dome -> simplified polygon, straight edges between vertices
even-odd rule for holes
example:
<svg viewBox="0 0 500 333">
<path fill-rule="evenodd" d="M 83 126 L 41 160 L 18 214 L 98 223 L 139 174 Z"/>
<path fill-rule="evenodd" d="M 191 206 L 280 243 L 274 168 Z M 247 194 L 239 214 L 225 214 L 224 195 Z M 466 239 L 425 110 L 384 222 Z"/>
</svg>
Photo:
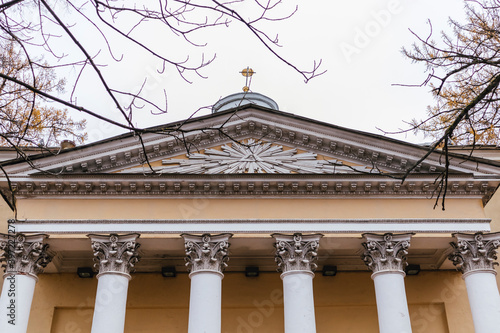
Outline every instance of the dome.
<svg viewBox="0 0 500 333">
<path fill-rule="evenodd" d="M 212 113 L 214 113 L 230 109 L 249 104 L 261 106 L 275 110 L 279 110 L 277 103 L 275 101 L 268 97 L 259 93 L 251 92 L 242 92 L 238 93 L 232 94 L 221 99 L 212 107 Z"/>
</svg>

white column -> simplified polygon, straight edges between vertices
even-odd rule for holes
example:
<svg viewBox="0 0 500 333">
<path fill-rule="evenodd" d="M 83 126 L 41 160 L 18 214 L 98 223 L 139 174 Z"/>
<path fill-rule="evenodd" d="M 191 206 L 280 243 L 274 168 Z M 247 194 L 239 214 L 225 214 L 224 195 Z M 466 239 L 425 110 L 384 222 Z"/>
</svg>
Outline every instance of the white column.
<svg viewBox="0 0 500 333">
<path fill-rule="evenodd" d="M 451 243 L 455 250 L 449 257 L 457 267 L 463 274 L 466 286 L 474 324 L 475 332 L 480 333 L 495 332 L 499 330 L 500 326 L 500 296 L 495 276 L 496 272 L 494 268 L 496 257 L 496 250 L 500 244 L 500 233 L 484 234 L 478 233 L 474 235 L 468 234 L 454 234 L 457 239 L 457 243 Z"/>
<path fill-rule="evenodd" d="M 272 234 L 275 239 L 276 254 L 275 259 L 278 265 L 278 271 L 282 273 L 284 299 L 285 333 L 316 333 L 313 287 L 314 272 L 316 268 L 317 250 L 319 247 L 320 234 L 304 235 L 298 233 L 293 235 Z"/>
<path fill-rule="evenodd" d="M 5 252 L 2 258 L 5 262 L 6 266 L 2 291 L 0 298 L 0 332 L 5 333 L 25 333 L 27 330 L 31 306 L 34 293 L 35 285 L 38 280 L 37 275 L 43 271 L 52 258 L 47 252 L 48 244 L 43 245 L 43 240 L 49 236 L 41 234 L 26 236 L 22 234 L 7 234 L 9 235 L 0 234 L 0 249 Z"/>
<path fill-rule="evenodd" d="M 130 275 L 139 259 L 137 251 L 139 245 L 136 241 L 140 234 L 134 234 L 120 235 L 113 234 L 109 235 L 88 235 L 92 242 L 92 247 L 94 254 L 95 265 L 98 269 L 98 284 L 91 333 L 124 333 L 126 305 Z"/>
<path fill-rule="evenodd" d="M 201 236 L 185 234 L 181 234 L 185 241 L 186 259 L 186 265 L 190 274 L 191 283 L 189 313 L 188 333 L 221 333 L 221 299 L 223 272 L 227 266 L 228 256 L 229 238 L 233 235 L 229 234 L 212 235 L 206 234 Z"/>
<path fill-rule="evenodd" d="M 394 235 L 389 233 L 384 235 L 366 234 L 363 235 L 366 241 L 363 244 L 365 251 L 363 255 L 363 259 L 369 268 L 373 271 L 372 278 L 374 282 L 376 298 L 379 328 L 380 333 L 411 333 L 411 326 L 405 290 L 404 279 L 405 275 L 404 270 L 406 263 L 407 250 L 410 245 L 411 234 L 406 234 Z"/>
<path fill-rule="evenodd" d="M 221 332 L 221 301 L 222 281 L 223 275 L 215 272 L 207 272 L 199 271 L 191 274 L 190 273 L 191 283 L 189 313 L 189 332 Z"/>
</svg>

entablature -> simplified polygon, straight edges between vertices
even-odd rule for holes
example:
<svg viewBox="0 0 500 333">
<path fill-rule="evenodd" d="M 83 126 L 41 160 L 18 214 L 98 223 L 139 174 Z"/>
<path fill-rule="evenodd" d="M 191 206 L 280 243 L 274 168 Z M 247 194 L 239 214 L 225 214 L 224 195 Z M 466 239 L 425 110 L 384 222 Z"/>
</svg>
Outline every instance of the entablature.
<svg viewBox="0 0 500 333">
<path fill-rule="evenodd" d="M 57 177 L 38 176 L 24 177 L 11 177 L 11 185 L 18 198 L 53 197 L 107 197 L 111 196 L 132 198 L 137 197 L 247 197 L 367 197 L 432 198 L 438 194 L 437 174 L 421 175 L 412 175 L 403 182 L 399 179 L 382 175 L 339 174 L 335 175 L 273 174 L 253 174 L 191 175 L 179 174 L 156 176 L 152 175 L 148 176 L 135 174 L 95 174 L 93 175 L 61 175 Z M 471 175 L 449 175 L 446 197 L 481 198 L 484 202 L 488 201 L 500 183 L 496 177 L 475 177 Z"/>
</svg>

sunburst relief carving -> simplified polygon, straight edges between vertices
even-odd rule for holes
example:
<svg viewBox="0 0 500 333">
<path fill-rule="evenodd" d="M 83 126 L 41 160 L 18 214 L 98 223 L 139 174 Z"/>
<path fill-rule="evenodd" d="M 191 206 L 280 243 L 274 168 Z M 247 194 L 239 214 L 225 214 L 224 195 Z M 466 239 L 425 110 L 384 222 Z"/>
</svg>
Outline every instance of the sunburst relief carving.
<svg viewBox="0 0 500 333">
<path fill-rule="evenodd" d="M 284 174 L 297 173 L 328 174 L 339 173 L 352 173 L 358 171 L 371 172 L 364 167 L 347 166 L 337 160 L 323 160 L 317 159 L 317 154 L 309 152 L 299 153 L 294 149 L 284 150 L 283 146 L 265 142 L 249 139 L 245 142 L 221 145 L 221 150 L 213 149 L 205 149 L 204 153 L 191 153 L 187 155 L 188 159 L 167 159 L 162 161 L 163 167 L 154 170 L 161 173 L 204 174 L 210 174 L 259 173 Z M 127 172 L 140 172 L 128 170 Z"/>
</svg>

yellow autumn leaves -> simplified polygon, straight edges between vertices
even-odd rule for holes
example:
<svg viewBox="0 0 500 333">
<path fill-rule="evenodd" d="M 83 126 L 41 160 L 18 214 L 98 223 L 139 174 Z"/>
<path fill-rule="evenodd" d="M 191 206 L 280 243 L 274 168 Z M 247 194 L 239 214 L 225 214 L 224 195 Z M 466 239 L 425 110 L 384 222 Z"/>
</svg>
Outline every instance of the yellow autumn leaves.
<svg viewBox="0 0 500 333">
<path fill-rule="evenodd" d="M 7 146 L 56 146 L 60 140 L 69 139 L 82 143 L 86 137 L 85 130 L 86 120 L 75 121 L 70 117 L 67 110 L 54 107 L 35 92 L 7 79 L 0 78 L 0 145 Z M 54 69 L 47 67 L 46 64 L 32 59 L 28 60 L 24 55 L 23 51 L 16 46 L 15 42 L 11 41 L 0 44 L 0 72 L 5 75 L 27 83 L 37 90 L 49 93 L 60 92 L 64 90 L 65 81 L 57 79 Z"/>
</svg>

